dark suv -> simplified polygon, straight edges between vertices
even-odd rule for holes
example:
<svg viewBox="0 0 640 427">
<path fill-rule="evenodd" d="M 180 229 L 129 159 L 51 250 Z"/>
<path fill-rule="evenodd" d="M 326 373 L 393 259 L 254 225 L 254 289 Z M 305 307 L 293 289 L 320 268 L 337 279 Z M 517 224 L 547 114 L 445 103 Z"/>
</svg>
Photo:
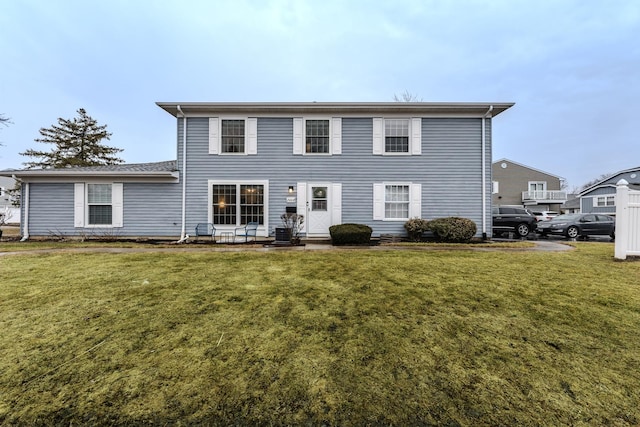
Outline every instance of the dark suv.
<svg viewBox="0 0 640 427">
<path fill-rule="evenodd" d="M 492 212 L 493 216 L 493 235 L 496 236 L 506 232 L 514 232 L 520 237 L 525 237 L 529 235 L 529 233 L 535 230 L 537 221 L 536 217 L 530 212 L 524 208 L 520 207 L 501 206 L 499 207 L 494 207 Z"/>
</svg>

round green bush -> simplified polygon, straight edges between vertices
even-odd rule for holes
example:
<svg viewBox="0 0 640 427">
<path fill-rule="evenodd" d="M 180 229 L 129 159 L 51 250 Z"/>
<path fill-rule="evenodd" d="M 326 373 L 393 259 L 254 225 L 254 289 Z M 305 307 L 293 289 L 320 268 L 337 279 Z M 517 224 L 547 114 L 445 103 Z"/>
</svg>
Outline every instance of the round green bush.
<svg viewBox="0 0 640 427">
<path fill-rule="evenodd" d="M 406 223 L 405 221 L 404 227 L 408 234 L 409 239 L 416 242 L 421 241 L 423 233 L 429 230 L 428 223 L 430 221 L 416 217 L 409 219 Z"/>
<path fill-rule="evenodd" d="M 477 225 L 471 220 L 466 218 L 456 217 L 448 217 L 444 218 L 440 218 L 429 221 L 428 226 L 438 241 L 452 243 L 465 243 L 470 241 L 475 235 L 477 231 Z"/>
<path fill-rule="evenodd" d="M 372 232 L 371 227 L 363 224 L 342 224 L 331 226 L 329 229 L 333 245 L 358 245 L 369 244 Z"/>
</svg>

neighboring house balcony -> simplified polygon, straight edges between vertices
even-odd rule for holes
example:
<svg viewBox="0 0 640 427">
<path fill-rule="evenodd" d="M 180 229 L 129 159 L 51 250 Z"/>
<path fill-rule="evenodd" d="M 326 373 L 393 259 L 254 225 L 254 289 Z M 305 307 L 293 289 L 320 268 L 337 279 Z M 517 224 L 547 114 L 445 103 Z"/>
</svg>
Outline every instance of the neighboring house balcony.
<svg viewBox="0 0 640 427">
<path fill-rule="evenodd" d="M 522 192 L 522 200 L 523 204 L 527 205 L 546 204 L 552 204 L 563 203 L 567 201 L 567 194 L 565 191 L 549 190 L 539 190 L 537 191 L 526 191 Z"/>
</svg>

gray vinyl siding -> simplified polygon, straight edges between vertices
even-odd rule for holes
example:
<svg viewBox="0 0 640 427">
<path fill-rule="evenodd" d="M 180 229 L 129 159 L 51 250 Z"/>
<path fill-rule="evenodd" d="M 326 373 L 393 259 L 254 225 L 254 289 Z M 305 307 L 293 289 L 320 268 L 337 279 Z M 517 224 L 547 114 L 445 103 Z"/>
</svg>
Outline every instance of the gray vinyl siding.
<svg viewBox="0 0 640 427">
<path fill-rule="evenodd" d="M 477 224 L 479 234 L 482 230 L 481 134 L 481 118 L 423 118 L 422 123 L 422 156 L 381 156 L 372 154 L 372 118 L 342 118 L 342 155 L 293 155 L 293 120 L 289 117 L 284 118 L 258 118 L 258 155 L 208 155 L 208 118 L 189 118 L 187 125 L 187 229 L 192 230 L 198 222 L 208 222 L 208 180 L 269 180 L 269 214 L 268 223 L 271 235 L 275 227 L 280 227 L 280 215 L 285 212 L 287 188 L 299 182 L 333 182 L 342 184 L 342 223 L 352 222 L 370 225 L 374 230 L 374 235 L 385 233 L 404 234 L 403 221 L 373 221 L 373 183 L 393 181 L 418 183 L 422 185 L 422 217 L 428 219 L 447 216 L 461 216 L 469 218 Z M 484 190 L 486 195 L 488 231 L 490 227 L 491 120 L 486 120 L 486 152 L 487 184 Z M 178 120 L 178 167 L 182 169 L 182 120 Z"/>
<path fill-rule="evenodd" d="M 179 238 L 181 229 L 181 189 L 180 184 L 124 183 L 123 194 L 123 227 L 113 228 L 74 228 L 74 183 L 31 183 L 29 190 L 30 195 L 29 212 L 29 235 L 45 237 L 82 237 L 165 236 Z"/>
<path fill-rule="evenodd" d="M 614 204 L 614 206 L 596 206 L 596 200 L 598 196 L 615 196 L 616 192 L 616 187 L 606 186 L 608 187 L 600 187 L 593 190 L 587 193 L 581 197 L 581 213 L 595 213 L 610 214 L 615 215 L 616 208 Z"/>
</svg>

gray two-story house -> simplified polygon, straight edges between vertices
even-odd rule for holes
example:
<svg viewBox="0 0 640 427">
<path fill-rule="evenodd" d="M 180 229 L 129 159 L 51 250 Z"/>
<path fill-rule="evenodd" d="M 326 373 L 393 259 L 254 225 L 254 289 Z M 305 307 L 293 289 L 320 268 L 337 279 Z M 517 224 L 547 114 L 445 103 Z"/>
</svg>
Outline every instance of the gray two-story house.
<svg viewBox="0 0 640 427">
<path fill-rule="evenodd" d="M 599 213 L 611 215 L 616 215 L 616 194 L 617 188 L 616 184 L 622 179 L 626 180 L 632 189 L 640 189 L 640 167 L 636 167 L 617 172 L 582 190 L 578 195 L 580 202 L 580 211 L 583 213 Z"/>
<path fill-rule="evenodd" d="M 525 206 L 533 210 L 548 210 L 560 212 L 560 207 L 567 199 L 567 193 L 562 189 L 564 180 L 562 177 L 504 158 L 493 162 L 492 167 L 492 177 L 493 183 L 492 200 L 493 206 L 504 205 L 518 205 Z"/>
<path fill-rule="evenodd" d="M 219 232 L 231 231 L 250 222 L 258 222 L 258 236 L 273 236 L 284 212 L 295 212 L 305 216 L 303 235 L 307 237 L 328 237 L 331 224 L 360 223 L 371 226 L 374 234 L 404 234 L 403 224 L 411 217 L 433 218 L 459 215 L 473 220 L 478 225 L 478 235 L 491 235 L 491 152 L 492 118 L 514 105 L 510 103 L 182 103 L 161 102 L 157 105 L 176 119 L 176 160 L 158 163 L 82 168 L 13 171 L 23 184 L 22 232 L 25 237 L 55 234 L 72 235 L 161 236 L 184 238 L 201 222 L 213 223 Z"/>
</svg>

